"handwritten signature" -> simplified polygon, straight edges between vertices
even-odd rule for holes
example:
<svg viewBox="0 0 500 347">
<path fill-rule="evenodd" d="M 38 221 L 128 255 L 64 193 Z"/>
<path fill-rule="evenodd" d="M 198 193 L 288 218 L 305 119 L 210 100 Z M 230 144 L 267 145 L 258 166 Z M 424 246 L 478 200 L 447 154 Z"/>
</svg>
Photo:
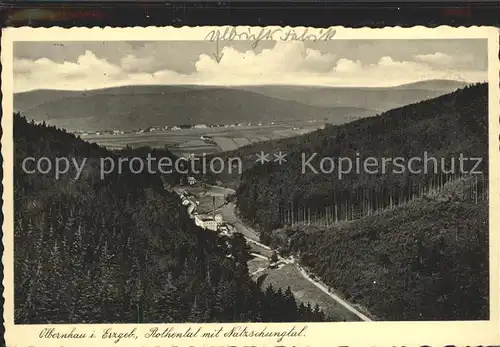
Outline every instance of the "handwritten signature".
<svg viewBox="0 0 500 347">
<path fill-rule="evenodd" d="M 252 49 L 255 49 L 261 41 L 265 40 L 298 41 L 310 41 L 314 42 L 319 41 L 328 41 L 333 39 L 336 34 L 336 30 L 332 28 L 316 30 L 312 32 L 307 28 L 301 32 L 296 29 L 281 29 L 261 28 L 259 31 L 253 32 L 251 28 L 243 29 L 238 29 L 235 27 L 224 27 L 224 29 L 216 29 L 211 31 L 206 35 L 205 40 L 212 41 L 230 41 L 239 40 L 252 41 Z"/>
</svg>

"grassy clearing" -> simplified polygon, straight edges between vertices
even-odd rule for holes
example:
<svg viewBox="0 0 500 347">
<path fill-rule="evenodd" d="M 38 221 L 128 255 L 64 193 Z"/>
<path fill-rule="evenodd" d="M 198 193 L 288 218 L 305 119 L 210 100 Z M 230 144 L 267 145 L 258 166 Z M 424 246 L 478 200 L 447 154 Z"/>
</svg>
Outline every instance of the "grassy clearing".
<svg viewBox="0 0 500 347">
<path fill-rule="evenodd" d="M 198 212 L 201 213 L 211 213 L 213 210 L 213 196 L 204 195 L 202 196 L 198 196 L 197 198 L 200 203 L 198 207 Z M 216 208 L 224 204 L 225 201 L 223 197 L 216 196 L 215 199 L 215 206 Z M 214 213 L 218 214 L 219 212 L 217 211 Z"/>
<path fill-rule="evenodd" d="M 263 259 L 259 258 L 253 258 L 253 259 L 247 262 L 248 268 L 248 272 L 251 274 L 255 271 L 259 269 L 268 265 L 270 263 L 269 262 Z M 257 278 L 260 275 L 258 274 L 254 276 Z"/>
<path fill-rule="evenodd" d="M 160 147 L 169 146 L 173 152 L 179 155 L 183 155 L 192 153 L 199 154 L 205 153 L 210 154 L 222 151 L 230 151 L 253 143 L 297 135 L 314 130 L 310 125 L 302 121 L 293 121 L 287 123 L 270 125 L 272 124 L 267 124 L 226 128 L 184 129 L 173 131 L 169 130 L 167 131 L 136 133 L 129 133 L 118 135 L 111 135 L 105 134 L 97 135 L 91 134 L 83 136 L 86 141 L 98 143 L 100 145 L 112 148 L 122 148 L 128 145 L 132 147 L 148 146 L 157 148 Z M 201 135 L 211 136 L 216 144 L 210 144 L 200 139 Z"/>
<path fill-rule="evenodd" d="M 239 146 L 243 146 L 247 145 L 251 143 L 249 139 L 242 137 L 238 137 L 240 138 L 233 138 L 233 141 L 237 143 Z"/>
<path fill-rule="evenodd" d="M 262 281 L 261 287 L 265 288 L 271 284 L 275 288 L 280 288 L 285 291 L 289 285 L 297 301 L 302 302 L 305 304 L 309 303 L 313 306 L 317 303 L 332 320 L 337 321 L 359 321 L 359 318 L 345 308 L 304 278 L 294 265 L 288 264 L 281 268 L 272 270 L 270 269 L 258 274 L 256 281 Z"/>
<path fill-rule="evenodd" d="M 239 147 L 241 147 L 232 139 L 228 137 L 214 137 L 213 140 L 215 141 L 222 151 L 228 151 L 233 150 Z"/>
<path fill-rule="evenodd" d="M 269 258 L 272 254 L 272 251 L 264 248 L 260 246 L 253 243 L 249 243 L 250 249 L 251 247 L 251 252 L 254 252 L 260 254 Z"/>
</svg>

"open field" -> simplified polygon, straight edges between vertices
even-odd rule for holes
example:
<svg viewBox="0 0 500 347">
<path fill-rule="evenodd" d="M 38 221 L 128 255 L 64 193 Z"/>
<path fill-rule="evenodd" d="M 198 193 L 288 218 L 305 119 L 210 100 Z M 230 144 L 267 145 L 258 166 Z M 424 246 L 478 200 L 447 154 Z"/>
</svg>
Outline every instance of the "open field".
<svg viewBox="0 0 500 347">
<path fill-rule="evenodd" d="M 254 279 L 261 283 L 261 288 L 267 288 L 271 283 L 274 288 L 281 288 L 283 292 L 289 286 L 297 301 L 307 304 L 309 302 L 313 305 L 317 302 L 327 315 L 339 321 L 356 321 L 360 320 L 356 315 L 348 311 L 341 305 L 332 299 L 325 293 L 319 290 L 315 286 L 302 276 L 298 269 L 292 264 L 285 264 L 282 268 L 276 269 L 267 269 L 254 275 Z"/>
<path fill-rule="evenodd" d="M 258 142 L 283 138 L 295 136 L 316 130 L 320 127 L 324 125 L 324 122 L 302 121 L 290 121 L 277 124 L 245 125 L 228 127 L 208 128 L 199 129 L 193 128 L 189 129 L 171 130 L 152 132 L 117 134 L 119 135 L 102 134 L 98 135 L 92 134 L 80 136 L 86 141 L 105 146 L 111 149 L 118 149 L 127 146 L 133 147 L 148 146 L 155 148 L 162 148 L 166 146 L 174 153 L 180 156 L 185 156 L 192 153 L 199 155 L 206 154 L 211 154 L 219 152 L 233 150 L 243 146 Z M 201 139 L 200 136 L 207 136 L 211 137 L 213 141 L 206 141 Z"/>
<path fill-rule="evenodd" d="M 248 272 L 251 274 L 260 269 L 269 265 L 269 261 L 267 261 L 261 258 L 257 257 L 254 258 L 247 262 L 248 268 Z"/>
<path fill-rule="evenodd" d="M 197 209 L 200 214 L 205 214 L 209 213 L 213 210 L 214 206 L 214 196 L 215 198 L 215 207 L 216 209 L 223 205 L 225 201 L 224 193 L 227 194 L 227 192 L 215 192 L 211 190 L 207 191 L 201 187 L 191 187 L 187 190 L 192 194 L 195 195 L 200 204 Z"/>
<path fill-rule="evenodd" d="M 141 134 L 131 133 L 120 135 L 112 135 L 108 134 L 98 135 L 81 135 L 81 138 L 89 142 L 94 143 L 113 149 L 125 148 L 127 145 L 131 147 L 149 146 L 157 148 L 167 146 L 174 146 L 177 142 L 189 140 L 191 138 L 185 138 L 185 139 L 178 137 L 170 136 L 165 132 L 158 132 L 156 133 L 143 133 Z"/>
<path fill-rule="evenodd" d="M 213 139 L 217 144 L 217 145 L 221 150 L 222 151 L 227 151 L 235 149 L 239 147 L 236 143 L 231 137 L 221 137 L 218 136 L 213 138 Z"/>
<path fill-rule="evenodd" d="M 247 138 L 233 138 L 233 141 L 239 146 L 243 146 L 247 145 L 251 143 L 251 140 Z"/>
<path fill-rule="evenodd" d="M 251 252 L 257 253 L 263 256 L 270 258 L 272 255 L 272 250 L 262 247 L 257 244 L 249 242 L 248 243 L 248 244 L 251 250 Z M 237 228 L 237 225 L 236 226 Z"/>
</svg>

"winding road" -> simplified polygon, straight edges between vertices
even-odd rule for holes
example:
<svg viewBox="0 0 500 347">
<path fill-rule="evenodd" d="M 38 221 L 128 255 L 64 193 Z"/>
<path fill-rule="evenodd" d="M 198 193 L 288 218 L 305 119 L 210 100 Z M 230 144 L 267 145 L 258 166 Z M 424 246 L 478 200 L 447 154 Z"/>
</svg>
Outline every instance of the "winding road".
<svg viewBox="0 0 500 347">
<path fill-rule="evenodd" d="M 227 222 L 233 225 L 239 233 L 243 234 L 252 249 L 252 255 L 258 258 L 269 259 L 273 251 L 270 247 L 259 242 L 259 233 L 249 226 L 244 224 L 238 216 L 236 212 L 236 207 L 234 203 L 227 203 L 217 209 L 217 211 L 223 218 Z M 348 302 L 337 295 L 329 291 L 327 287 L 322 283 L 312 279 L 305 269 L 291 257 L 286 259 L 279 256 L 280 263 L 281 262 L 289 264 L 293 264 L 304 278 L 339 304 L 363 321 L 373 321 L 369 317 L 361 312 Z M 236 192 L 232 189 L 218 186 L 210 186 L 206 193 L 209 194 L 212 189 L 213 193 L 219 195 L 221 190 L 222 190 L 229 194 L 233 194 Z M 251 275 L 252 276 L 261 272 L 265 271 L 268 267 L 256 269 Z"/>
</svg>

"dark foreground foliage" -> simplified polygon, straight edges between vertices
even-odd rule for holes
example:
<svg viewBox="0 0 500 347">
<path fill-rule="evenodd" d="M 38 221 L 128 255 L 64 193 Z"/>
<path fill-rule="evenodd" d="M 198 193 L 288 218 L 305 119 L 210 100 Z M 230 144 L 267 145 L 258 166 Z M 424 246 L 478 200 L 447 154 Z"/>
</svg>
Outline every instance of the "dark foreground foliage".
<svg viewBox="0 0 500 347">
<path fill-rule="evenodd" d="M 263 293 L 250 278 L 247 270 L 248 250 L 243 238 L 222 239 L 195 226 L 176 196 L 164 190 L 160 178 L 147 174 L 133 174 L 126 169 L 120 174 L 109 174 L 102 181 L 99 176 L 99 158 L 113 155 L 108 151 L 55 128 L 31 124 L 19 115 L 14 116 L 15 163 L 14 168 L 14 194 L 15 320 L 16 324 L 37 323 L 112 323 L 272 321 L 297 321 L 324 320 L 322 313 L 296 303 L 291 291 L 282 292 L 269 288 Z M 43 157 L 54 159 L 60 157 L 75 158 L 80 163 L 84 157 L 88 159 L 80 179 L 75 179 L 75 169 L 56 180 L 52 174 L 25 174 L 21 165 L 25 157 Z M 172 155 L 167 152 L 158 151 L 155 155 Z"/>
</svg>

